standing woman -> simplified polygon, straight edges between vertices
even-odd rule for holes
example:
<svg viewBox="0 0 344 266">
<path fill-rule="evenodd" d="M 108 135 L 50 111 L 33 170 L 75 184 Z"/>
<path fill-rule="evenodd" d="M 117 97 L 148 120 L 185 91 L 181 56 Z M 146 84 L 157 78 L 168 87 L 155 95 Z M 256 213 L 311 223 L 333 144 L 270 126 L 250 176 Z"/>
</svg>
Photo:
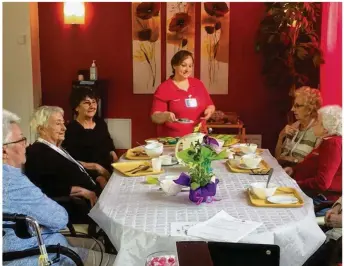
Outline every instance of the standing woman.
<svg viewBox="0 0 344 266">
<path fill-rule="evenodd" d="M 168 136 L 173 137 L 179 137 L 193 132 L 193 128 L 203 119 L 208 120 L 215 111 L 215 107 L 206 88 L 200 80 L 190 77 L 192 73 L 194 62 L 193 56 L 191 52 L 185 50 L 181 50 L 174 55 L 171 61 L 171 65 L 173 70 L 173 75 L 159 86 L 155 92 L 153 102 L 151 114 L 152 121 L 158 125 L 158 136 L 164 137 Z M 190 123 L 179 123 L 176 119 L 187 119 L 193 121 Z"/>
<path fill-rule="evenodd" d="M 61 144 L 71 155 L 83 165 L 92 176 L 100 175 L 108 179 L 112 171 L 111 164 L 118 160 L 113 142 L 108 130 L 107 125 L 104 120 L 96 117 L 98 97 L 93 90 L 83 88 L 83 89 L 73 91 L 70 97 L 70 101 L 73 111 L 76 115 L 76 119 L 68 123 L 64 142 Z"/>
</svg>

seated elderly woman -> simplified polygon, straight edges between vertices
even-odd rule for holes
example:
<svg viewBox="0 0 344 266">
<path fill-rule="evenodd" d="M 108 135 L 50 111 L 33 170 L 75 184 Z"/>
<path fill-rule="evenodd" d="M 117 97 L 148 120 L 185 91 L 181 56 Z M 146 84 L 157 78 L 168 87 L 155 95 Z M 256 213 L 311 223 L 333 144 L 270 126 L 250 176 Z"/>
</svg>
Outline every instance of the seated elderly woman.
<svg viewBox="0 0 344 266">
<path fill-rule="evenodd" d="M 92 239 L 80 238 L 67 238 L 62 235 L 58 231 L 65 228 L 68 221 L 68 215 L 65 209 L 49 198 L 23 174 L 21 168 L 23 163 L 25 163 L 25 153 L 26 139 L 23 135 L 19 126 L 19 117 L 13 113 L 3 110 L 3 156 L 2 207 L 4 213 L 15 214 L 15 213 L 30 216 L 37 220 L 41 227 L 43 240 L 46 245 L 55 245 L 59 244 L 72 249 L 80 256 L 85 265 L 99 265 L 101 256 L 100 252 L 90 250 L 95 243 Z M 4 228 L 5 235 L 3 237 L 3 252 L 18 251 L 39 246 L 36 237 L 25 239 L 21 239 L 17 237 L 12 229 Z M 33 256 L 22 259 L 13 261 L 5 265 L 15 265 L 19 266 L 34 265 L 38 265 L 38 256 Z M 115 259 L 115 255 L 103 254 L 103 265 L 113 265 Z M 62 255 L 60 265 L 75 265 L 70 259 Z"/>
<path fill-rule="evenodd" d="M 61 143 L 64 139 L 66 127 L 64 126 L 63 111 L 60 107 L 42 106 L 35 111 L 31 123 L 31 127 L 38 133 L 39 137 L 36 142 L 29 146 L 26 152 L 27 156 L 27 160 L 25 164 L 25 173 L 34 184 L 41 188 L 44 193 L 53 198 L 69 196 L 76 197 L 81 197 L 87 199 L 92 206 L 96 203 L 97 197 L 101 192 L 99 181 L 102 177 L 94 179 L 88 174 L 82 165 L 73 158 L 70 154 L 60 147 Z M 73 222 L 77 223 L 79 218 L 81 219 L 75 210 L 71 210 L 65 205 Z"/>
<path fill-rule="evenodd" d="M 332 105 L 321 107 L 318 112 L 318 119 L 313 129 L 316 136 L 321 138 L 322 141 L 318 148 L 314 149 L 302 162 L 292 168 L 290 167 L 285 168 L 285 171 L 295 179 L 301 188 L 303 190 L 309 195 L 313 197 L 316 205 L 322 201 L 334 201 L 338 199 L 342 192 L 342 109 L 340 106 Z"/>
<path fill-rule="evenodd" d="M 111 164 L 119 159 L 118 158 L 115 152 L 115 147 L 108 130 L 107 125 L 104 120 L 96 117 L 98 97 L 93 90 L 85 89 L 83 88 L 79 90 L 77 89 L 72 91 L 70 98 L 71 107 L 77 118 L 68 124 L 65 139 L 62 144 L 62 145 L 69 153 L 85 167 L 92 176 L 102 176 L 108 179 L 112 170 Z"/>
<path fill-rule="evenodd" d="M 292 166 L 302 161 L 319 143 L 319 141 L 314 134 L 312 126 L 316 122 L 317 116 L 317 110 L 321 107 L 322 99 L 319 90 L 308 87 L 302 87 L 297 90 L 294 104 L 292 110 L 297 121 L 291 125 L 286 125 L 280 133 L 276 147 L 275 156 L 282 166 Z"/>
</svg>

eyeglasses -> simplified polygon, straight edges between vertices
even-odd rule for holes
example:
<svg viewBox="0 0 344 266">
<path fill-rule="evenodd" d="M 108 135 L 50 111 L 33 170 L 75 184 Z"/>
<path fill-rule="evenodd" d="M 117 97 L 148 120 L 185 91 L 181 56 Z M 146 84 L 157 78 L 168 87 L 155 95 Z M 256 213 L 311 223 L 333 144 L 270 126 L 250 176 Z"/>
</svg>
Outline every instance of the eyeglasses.
<svg viewBox="0 0 344 266">
<path fill-rule="evenodd" d="M 295 108 L 305 107 L 303 106 L 305 105 L 301 105 L 296 103 L 292 106 Z"/>
<path fill-rule="evenodd" d="M 27 139 L 28 138 L 24 137 L 23 138 L 16 141 L 5 143 L 2 145 L 16 144 L 17 143 L 24 142 L 24 145 L 26 145 Z"/>
</svg>

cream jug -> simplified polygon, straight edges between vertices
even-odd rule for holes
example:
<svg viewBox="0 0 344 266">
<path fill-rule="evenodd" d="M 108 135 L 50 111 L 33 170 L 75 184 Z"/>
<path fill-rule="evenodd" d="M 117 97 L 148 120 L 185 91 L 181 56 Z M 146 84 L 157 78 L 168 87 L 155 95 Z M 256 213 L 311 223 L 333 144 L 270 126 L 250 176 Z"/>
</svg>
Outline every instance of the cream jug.
<svg viewBox="0 0 344 266">
<path fill-rule="evenodd" d="M 179 139 L 176 145 L 175 150 L 175 156 L 180 164 L 182 161 L 178 156 L 179 147 L 182 143 L 182 150 L 185 150 L 191 147 L 191 144 L 195 144 L 194 145 L 197 143 L 198 140 L 201 144 L 203 140 L 203 137 L 206 135 L 202 133 L 193 133 L 186 135 Z"/>
</svg>

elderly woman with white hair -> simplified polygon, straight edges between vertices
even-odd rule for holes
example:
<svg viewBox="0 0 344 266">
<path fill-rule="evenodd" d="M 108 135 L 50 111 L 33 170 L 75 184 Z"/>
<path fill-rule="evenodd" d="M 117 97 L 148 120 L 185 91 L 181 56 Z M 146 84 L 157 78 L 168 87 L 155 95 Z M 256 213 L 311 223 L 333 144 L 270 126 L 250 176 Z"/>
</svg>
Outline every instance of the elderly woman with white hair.
<svg viewBox="0 0 344 266">
<path fill-rule="evenodd" d="M 103 261 L 102 265 L 113 265 L 116 256 L 105 253 L 103 254 L 99 252 L 91 250 L 95 243 L 92 239 L 65 237 L 58 232 L 66 227 L 68 220 L 68 215 L 65 209 L 54 201 L 49 198 L 23 174 L 21 168 L 25 161 L 26 138 L 24 137 L 18 124 L 20 120 L 18 116 L 6 110 L 3 110 L 3 159 L 2 192 L 2 208 L 4 213 L 13 214 L 23 214 L 34 218 L 40 225 L 42 233 L 42 237 L 45 245 L 59 245 L 71 248 L 77 253 L 83 261 L 85 265 L 99 265 L 102 255 L 103 255 Z M 13 229 L 4 228 L 3 245 L 3 252 L 19 251 L 39 246 L 36 237 L 24 239 L 17 237 Z M 12 261 L 4 264 L 20 266 L 33 265 L 38 265 L 38 255 Z M 62 255 L 59 265 L 76 265 L 68 258 Z"/>
<path fill-rule="evenodd" d="M 65 135 L 66 128 L 64 124 L 63 111 L 60 107 L 48 106 L 41 106 L 35 112 L 32 119 L 31 124 L 32 129 L 36 131 L 39 137 L 36 142 L 31 145 L 27 148 L 27 160 L 25 166 L 25 173 L 35 185 L 41 188 L 43 192 L 52 198 L 69 196 L 74 197 L 79 197 L 87 199 L 92 207 L 96 203 L 97 197 L 101 192 L 101 188 L 98 180 L 91 177 L 80 163 L 73 158 L 69 153 L 60 147 Z M 79 214 L 77 209 L 70 204 L 65 206 L 70 216 L 73 223 L 80 223 L 88 221 L 87 213 L 83 215 Z"/>
<path fill-rule="evenodd" d="M 285 168 L 286 172 L 294 178 L 302 189 L 309 195 L 313 197 L 316 204 L 318 200 L 325 201 L 335 201 L 341 196 L 342 190 L 342 107 L 335 105 L 330 105 L 319 108 L 317 121 L 313 128 L 314 134 L 322 139 L 322 141 L 318 148 L 314 149 L 301 163 L 292 168 L 290 167 Z"/>
</svg>

